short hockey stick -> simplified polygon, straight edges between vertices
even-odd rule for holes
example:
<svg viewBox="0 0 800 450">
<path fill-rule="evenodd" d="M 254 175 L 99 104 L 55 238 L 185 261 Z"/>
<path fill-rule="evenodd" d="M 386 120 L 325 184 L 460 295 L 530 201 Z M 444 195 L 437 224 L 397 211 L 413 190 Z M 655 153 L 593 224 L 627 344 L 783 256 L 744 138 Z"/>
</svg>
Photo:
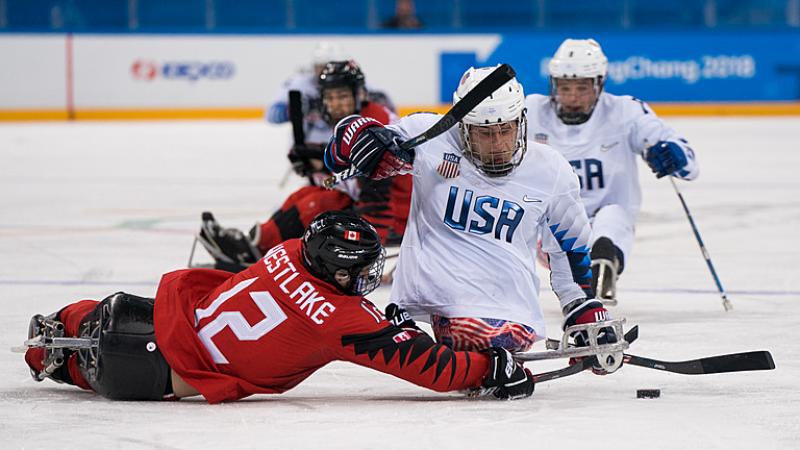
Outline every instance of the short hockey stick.
<svg viewBox="0 0 800 450">
<path fill-rule="evenodd" d="M 728 299 L 725 291 L 716 272 L 710 257 L 691 214 L 685 201 L 673 178 L 674 177 L 669 177 L 672 185 L 680 201 L 699 246 L 708 268 L 713 278 L 717 288 L 721 296 L 724 309 L 727 311 L 731 310 L 733 307 L 731 303 Z"/>
<path fill-rule="evenodd" d="M 502 64 L 480 82 L 433 125 L 423 133 L 400 144 L 400 149 L 405 152 L 416 147 L 445 132 L 454 126 L 479 104 L 516 75 L 511 65 Z M 348 179 L 361 175 L 360 171 L 353 166 L 324 180 L 325 187 L 330 188 Z M 410 163 L 411 157 L 407 154 L 398 156 Z"/>
<path fill-rule="evenodd" d="M 692 375 L 724 373 L 746 371 L 769 370 L 775 369 L 774 361 L 771 354 L 767 351 L 754 351 L 750 352 L 737 353 L 676 362 L 662 361 L 624 353 L 623 363 L 632 365 L 681 374 Z"/>
<path fill-rule="evenodd" d="M 775 366 L 772 356 L 768 351 L 751 351 L 753 352 L 736 353 L 675 362 L 658 360 L 625 353 L 623 357 L 623 363 L 641 367 L 688 375 L 725 373 L 742 371 L 773 370 Z M 625 335 L 625 340 L 630 343 L 638 339 L 638 326 L 634 326 Z M 553 339 L 547 339 L 548 348 L 558 348 L 560 341 Z"/>
</svg>

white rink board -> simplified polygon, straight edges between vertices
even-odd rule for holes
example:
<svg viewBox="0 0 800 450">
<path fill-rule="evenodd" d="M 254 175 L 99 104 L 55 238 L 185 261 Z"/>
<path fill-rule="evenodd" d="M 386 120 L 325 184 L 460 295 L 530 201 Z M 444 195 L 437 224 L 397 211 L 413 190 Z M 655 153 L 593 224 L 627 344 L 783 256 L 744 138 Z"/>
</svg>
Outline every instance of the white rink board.
<svg viewBox="0 0 800 450">
<path fill-rule="evenodd" d="M 262 107 L 271 100 L 278 87 L 297 69 L 309 67 L 314 47 L 322 40 L 341 45 L 345 52 L 361 64 L 370 85 L 388 90 L 398 105 L 434 105 L 439 103 L 438 81 L 440 53 L 450 51 L 476 52 L 479 58 L 485 58 L 500 42 L 500 35 L 425 35 L 403 36 L 342 36 L 338 35 L 256 36 L 217 35 L 213 36 L 157 35 L 79 35 L 73 35 L 74 57 L 74 109 L 199 108 L 243 108 Z M 66 47 L 64 37 L 41 38 L 34 36 L 0 35 L 0 56 L 14 69 L 13 76 L 0 74 L 0 80 L 4 80 L 0 109 L 40 106 L 64 107 L 63 92 L 67 84 L 64 66 Z M 56 101 L 41 106 L 38 99 L 51 98 L 42 91 L 54 85 L 62 90 Z M 199 75 L 204 70 L 224 72 L 223 76 L 211 77 Z M 60 54 L 51 46 L 38 46 L 42 39 L 55 44 Z M 185 74 L 175 75 L 183 65 L 190 68 Z M 43 61 L 53 65 L 57 61 L 59 66 L 42 66 Z"/>
<path fill-rule="evenodd" d="M 725 313 L 674 192 L 667 181 L 656 181 L 642 163 L 644 199 L 634 250 L 619 284 L 620 305 L 611 312 L 640 326 L 640 337 L 630 352 L 670 361 L 765 348 L 774 353 L 776 371 L 688 377 L 627 366 L 607 378 L 584 374 L 538 385 L 533 398 L 516 402 L 471 401 L 454 394 L 437 394 L 363 368 L 343 363 L 330 364 L 292 391 L 280 396 L 257 395 L 243 402 L 212 406 L 195 399 L 173 403 L 111 402 L 68 386 L 32 381 L 22 357 L 7 350 L 23 341 L 31 314 L 48 313 L 80 298 L 102 298 L 118 290 L 153 296 L 160 273 L 185 266 L 201 211 L 212 210 L 223 225 L 248 229 L 255 220 L 264 220 L 302 180 L 294 179 L 283 191 L 276 186 L 288 165 L 283 155 L 290 142 L 290 127 L 274 127 L 257 122 L 233 122 L 0 124 L 0 143 L 5 161 L 0 168 L 0 435 L 4 448 L 281 448 L 584 449 L 588 448 L 641 449 L 710 448 L 741 449 L 796 449 L 800 440 L 800 348 L 797 344 L 800 291 L 797 286 L 800 218 L 797 138 L 798 118 L 740 119 L 669 119 L 696 149 L 702 173 L 696 182 L 680 184 L 735 309 Z M 544 311 L 551 334 L 560 328 L 559 306 L 547 288 L 547 273 L 542 273 Z M 635 391 L 642 388 L 661 388 L 661 399 L 636 400 Z M 536 372 L 557 368 L 559 361 L 527 365 Z M 383 287 L 370 297 L 382 308 L 389 292 Z"/>
<path fill-rule="evenodd" d="M 21 108 L 30 109 L 66 109 L 66 90 L 67 86 L 66 69 L 66 41 L 63 36 L 53 35 L 48 36 L 8 35 L 0 35 L 0 110 Z"/>
</svg>

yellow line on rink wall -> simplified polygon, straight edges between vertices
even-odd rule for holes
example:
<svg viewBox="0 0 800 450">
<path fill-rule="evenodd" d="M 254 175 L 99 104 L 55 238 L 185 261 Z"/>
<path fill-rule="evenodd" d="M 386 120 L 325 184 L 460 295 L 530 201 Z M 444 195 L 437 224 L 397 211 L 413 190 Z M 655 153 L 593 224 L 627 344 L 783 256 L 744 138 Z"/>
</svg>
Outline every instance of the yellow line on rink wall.
<svg viewBox="0 0 800 450">
<path fill-rule="evenodd" d="M 80 109 L 75 111 L 75 120 L 192 120 L 215 119 L 225 120 L 258 119 L 263 117 L 263 110 L 259 108 L 186 108 L 184 109 Z"/>
<path fill-rule="evenodd" d="M 69 118 L 66 110 L 57 110 L 0 110 L 0 121 L 59 121 L 66 120 Z"/>
<path fill-rule="evenodd" d="M 159 108 L 137 109 L 77 109 L 71 115 L 66 109 L 0 109 L 0 121 L 45 121 L 84 120 L 232 120 L 263 119 L 263 109 L 254 107 L 243 108 Z M 800 116 L 800 102 L 774 102 L 770 103 L 650 103 L 651 107 L 661 116 Z M 451 107 L 447 104 L 441 105 L 399 107 L 398 113 L 402 116 L 421 111 L 444 113 Z"/>
<path fill-rule="evenodd" d="M 776 102 L 774 103 L 664 103 L 650 103 L 650 105 L 656 113 L 661 116 L 783 116 L 800 115 L 800 102 Z"/>
</svg>

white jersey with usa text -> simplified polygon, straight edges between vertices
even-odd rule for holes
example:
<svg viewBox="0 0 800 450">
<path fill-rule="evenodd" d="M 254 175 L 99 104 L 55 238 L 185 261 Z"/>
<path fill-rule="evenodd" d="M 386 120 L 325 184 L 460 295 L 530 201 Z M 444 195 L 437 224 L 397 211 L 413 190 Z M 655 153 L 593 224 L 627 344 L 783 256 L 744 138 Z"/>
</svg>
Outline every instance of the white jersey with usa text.
<svg viewBox="0 0 800 450">
<path fill-rule="evenodd" d="M 583 289 L 589 287 L 575 282 L 566 251 L 583 255 L 577 260 L 589 270 L 588 249 L 590 226 L 579 197 L 578 180 L 567 161 L 550 147 L 532 142 L 521 164 L 505 177 L 489 178 L 463 156 L 457 127 L 415 148 L 411 208 L 389 299 L 405 307 L 416 319 L 427 320 L 433 314 L 448 317 L 476 317 L 509 320 L 532 327 L 538 336 L 547 335 L 539 301 L 539 281 L 535 268 L 535 250 L 540 230 L 553 232 L 564 250 L 550 254 L 553 269 L 551 283 L 562 305 L 586 296 Z M 422 133 L 442 116 L 424 113 L 408 116 L 388 127 L 404 140 Z"/>
<path fill-rule="evenodd" d="M 580 179 L 582 200 L 589 216 L 593 217 L 600 208 L 612 204 L 619 204 L 630 216 L 631 221 L 635 221 L 641 205 L 641 191 L 638 176 L 637 161 L 645 150 L 659 141 L 670 141 L 680 145 L 687 157 L 688 165 L 676 175 L 687 180 L 696 178 L 699 173 L 693 150 L 688 146 L 688 142 L 662 121 L 645 102 L 630 96 L 618 96 L 602 92 L 592 115 L 587 122 L 577 125 L 565 125 L 556 115 L 554 106 L 549 96 L 534 94 L 526 96 L 526 105 L 528 113 L 528 138 L 551 145 L 567 159 Z"/>
</svg>

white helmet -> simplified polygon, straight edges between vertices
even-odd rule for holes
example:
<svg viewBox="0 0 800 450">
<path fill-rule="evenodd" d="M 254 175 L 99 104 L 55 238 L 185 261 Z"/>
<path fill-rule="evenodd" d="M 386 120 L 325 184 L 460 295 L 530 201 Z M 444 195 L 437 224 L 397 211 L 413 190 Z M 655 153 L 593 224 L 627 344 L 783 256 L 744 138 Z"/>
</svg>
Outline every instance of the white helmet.
<svg viewBox="0 0 800 450">
<path fill-rule="evenodd" d="M 337 43 L 326 41 L 320 41 L 315 47 L 312 53 L 312 63 L 315 65 L 324 65 L 331 61 L 340 61 L 348 59 L 344 53 L 343 48 Z"/>
<path fill-rule="evenodd" d="M 551 60 L 548 67 L 550 76 L 554 78 L 595 78 L 600 77 L 605 78 L 607 73 L 608 61 L 599 44 L 593 39 L 566 39 L 560 46 Z"/>
<path fill-rule="evenodd" d="M 556 113 L 565 124 L 579 124 L 587 121 L 590 117 L 602 91 L 607 74 L 608 61 L 599 44 L 593 39 L 566 39 L 560 46 L 549 63 L 548 68 L 550 79 L 551 97 L 556 106 Z M 594 79 L 594 87 L 596 96 L 595 101 L 590 107 L 588 111 L 578 112 L 565 112 L 559 103 L 556 93 L 556 80 L 565 78 L 577 79 L 586 78 Z"/>
<path fill-rule="evenodd" d="M 527 137 L 526 110 L 524 104 L 525 98 L 522 85 L 513 77 L 487 98 L 480 103 L 463 118 L 460 124 L 465 156 L 477 167 L 490 176 L 494 177 L 506 175 L 521 163 L 527 147 Z M 482 152 L 474 146 L 469 131 L 474 127 L 490 127 L 513 122 L 517 125 L 514 148 L 508 150 L 502 161 L 496 161 L 486 152 Z M 453 95 L 453 104 L 458 102 L 481 81 L 494 71 L 496 67 L 485 67 L 476 69 L 471 67 L 463 75 L 456 90 Z"/>
</svg>

